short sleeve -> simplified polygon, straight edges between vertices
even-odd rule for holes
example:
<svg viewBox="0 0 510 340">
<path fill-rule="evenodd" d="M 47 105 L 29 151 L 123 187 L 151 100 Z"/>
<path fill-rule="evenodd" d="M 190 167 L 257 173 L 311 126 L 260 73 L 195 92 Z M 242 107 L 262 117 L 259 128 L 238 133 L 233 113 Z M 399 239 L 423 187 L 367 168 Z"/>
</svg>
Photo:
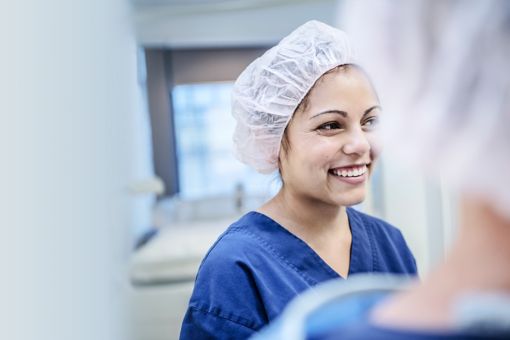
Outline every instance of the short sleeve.
<svg viewBox="0 0 510 340">
<path fill-rule="evenodd" d="M 213 339 L 247 339 L 257 331 L 243 324 L 242 325 L 242 320 L 233 320 L 226 315 L 222 315 L 218 312 L 210 311 L 194 307 L 189 307 L 184 319 L 181 330 L 180 340 L 193 340 L 198 339 L 202 340 Z"/>
<path fill-rule="evenodd" d="M 259 292 L 254 272 L 256 265 L 251 263 L 247 255 L 247 248 L 252 253 L 257 251 L 249 241 L 241 237 L 237 231 L 232 230 L 224 236 L 209 252 L 199 269 L 190 301 L 181 329 L 181 339 L 246 339 L 258 329 L 268 323 L 265 307 Z"/>
</svg>

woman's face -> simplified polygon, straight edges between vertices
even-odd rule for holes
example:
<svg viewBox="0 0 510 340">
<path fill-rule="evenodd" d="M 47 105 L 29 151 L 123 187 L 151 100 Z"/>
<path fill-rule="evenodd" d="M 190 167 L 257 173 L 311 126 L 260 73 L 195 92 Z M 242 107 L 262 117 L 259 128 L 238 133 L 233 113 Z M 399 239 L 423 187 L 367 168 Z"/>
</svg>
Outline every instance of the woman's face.
<svg viewBox="0 0 510 340">
<path fill-rule="evenodd" d="M 280 148 L 280 168 L 285 189 L 305 199 L 337 206 L 348 206 L 359 203 L 365 198 L 368 179 L 378 154 L 378 149 L 374 134 L 380 112 L 379 102 L 370 82 L 362 71 L 354 67 L 350 66 L 338 69 L 323 76 L 309 94 L 307 104 L 303 111 L 298 110 L 287 128 L 288 148 Z"/>
</svg>

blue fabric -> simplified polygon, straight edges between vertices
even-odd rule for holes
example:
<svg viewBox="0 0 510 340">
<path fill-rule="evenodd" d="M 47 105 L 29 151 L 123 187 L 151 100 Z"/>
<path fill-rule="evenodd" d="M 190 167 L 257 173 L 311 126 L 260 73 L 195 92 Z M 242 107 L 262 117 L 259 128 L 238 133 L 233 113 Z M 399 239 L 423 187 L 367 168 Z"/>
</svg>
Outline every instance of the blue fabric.
<svg viewBox="0 0 510 340">
<path fill-rule="evenodd" d="M 386 297 L 392 294 L 370 293 L 360 296 L 360 295 L 349 298 L 344 298 L 340 302 L 336 301 L 329 305 L 322 307 L 313 314 L 306 323 L 306 340 L 333 340 L 337 339 L 348 340 L 364 340 L 368 339 L 373 340 L 483 340 L 492 339 L 497 340 L 510 339 L 510 334 L 506 333 L 496 333 L 489 330 L 473 330 L 469 332 L 465 330 L 440 331 L 428 332 L 423 331 L 403 330 L 379 327 L 371 323 L 368 316 L 371 310 Z"/>
<path fill-rule="evenodd" d="M 256 212 L 250 212 L 229 227 L 212 247 L 204 259 L 198 272 L 193 293 L 181 329 L 181 339 L 243 339 L 247 338 L 277 317 L 288 303 L 299 293 L 321 282 L 341 277 L 322 260 L 309 246 L 269 217 Z M 415 261 L 399 230 L 385 222 L 348 207 L 347 212 L 352 235 L 351 258 L 349 275 L 364 272 L 385 272 L 414 275 L 417 273 Z"/>
<path fill-rule="evenodd" d="M 374 293 L 367 294 L 361 298 L 356 295 L 343 298 L 341 303 L 334 301 L 321 307 L 320 309 L 308 317 L 306 323 L 306 333 L 310 339 L 318 338 L 332 330 L 345 326 L 358 321 L 360 318 L 365 316 L 367 310 L 369 310 L 376 304 L 386 297 L 387 293 L 376 292 Z"/>
<path fill-rule="evenodd" d="M 492 334 L 488 333 L 482 334 L 478 334 L 463 332 L 438 332 L 425 332 L 400 330 L 380 328 L 366 322 L 360 322 L 352 324 L 348 327 L 330 333 L 324 336 L 318 337 L 309 337 L 308 340 L 334 340 L 338 339 L 347 340 L 364 340 L 368 339 L 373 340 L 506 340 L 510 339 L 510 334 Z"/>
</svg>

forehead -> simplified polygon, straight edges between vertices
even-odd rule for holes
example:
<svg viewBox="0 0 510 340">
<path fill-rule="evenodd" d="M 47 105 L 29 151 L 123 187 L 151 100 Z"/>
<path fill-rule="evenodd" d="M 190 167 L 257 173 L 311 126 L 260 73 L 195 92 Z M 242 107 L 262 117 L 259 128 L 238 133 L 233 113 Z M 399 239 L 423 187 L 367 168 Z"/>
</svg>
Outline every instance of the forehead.
<svg viewBox="0 0 510 340">
<path fill-rule="evenodd" d="M 363 111 L 379 103 L 376 93 L 367 75 L 360 69 L 354 66 L 349 66 L 336 69 L 334 71 L 327 73 L 320 78 L 308 94 L 303 112 L 306 117 L 322 111 L 331 110 L 341 110 L 353 114 L 359 111 Z"/>
</svg>

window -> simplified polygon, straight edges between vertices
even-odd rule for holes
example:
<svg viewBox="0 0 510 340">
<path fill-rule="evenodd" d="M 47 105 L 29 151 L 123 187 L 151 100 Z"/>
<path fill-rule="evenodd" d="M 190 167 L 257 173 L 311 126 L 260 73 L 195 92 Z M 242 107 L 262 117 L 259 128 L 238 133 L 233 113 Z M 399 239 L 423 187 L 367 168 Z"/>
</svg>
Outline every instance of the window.
<svg viewBox="0 0 510 340">
<path fill-rule="evenodd" d="M 230 96 L 233 83 L 228 82 L 207 83 L 178 85 L 173 88 L 172 94 L 180 191 L 179 195 L 181 199 L 190 200 L 229 196 L 233 197 L 241 191 L 244 196 L 266 197 L 276 192 L 278 184 L 274 176 L 261 175 L 238 161 L 233 155 L 232 137 L 235 126 L 235 121 L 230 112 Z"/>
</svg>

